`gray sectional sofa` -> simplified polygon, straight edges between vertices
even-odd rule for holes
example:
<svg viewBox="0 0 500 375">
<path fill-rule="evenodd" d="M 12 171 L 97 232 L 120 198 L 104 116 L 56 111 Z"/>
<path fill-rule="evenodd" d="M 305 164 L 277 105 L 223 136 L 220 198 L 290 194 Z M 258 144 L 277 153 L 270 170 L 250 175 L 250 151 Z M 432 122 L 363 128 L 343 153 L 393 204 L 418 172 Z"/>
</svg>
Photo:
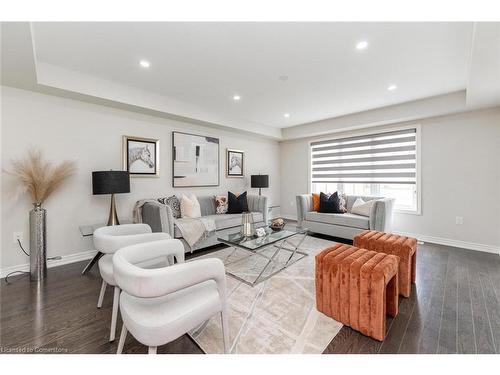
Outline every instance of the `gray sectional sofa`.
<svg viewBox="0 0 500 375">
<path fill-rule="evenodd" d="M 381 231 L 391 231 L 392 219 L 394 207 L 394 199 L 390 198 L 385 198 L 358 196 L 347 196 L 347 213 L 342 214 L 322 213 L 313 211 L 312 194 L 304 194 L 296 196 L 297 214 L 298 225 L 311 231 L 336 237 L 348 239 L 352 240 L 355 235 L 367 229 Z M 359 215 L 351 213 L 352 206 L 357 198 L 361 198 L 365 201 L 376 199 L 375 203 L 372 207 L 369 217 Z"/>
<path fill-rule="evenodd" d="M 151 226 L 153 232 L 164 232 L 169 234 L 174 238 L 180 239 L 185 248 L 186 252 L 190 252 L 217 244 L 217 236 L 215 233 L 192 248 L 183 240 L 182 235 L 176 225 L 176 221 L 169 206 L 156 202 L 152 201 L 144 204 L 142 211 L 142 221 Z M 241 214 L 216 214 L 216 209 L 214 195 L 208 196 L 197 196 L 201 210 L 201 215 L 214 220 L 217 232 L 224 233 L 232 233 L 237 232 L 241 224 Z M 267 224 L 268 204 L 268 197 L 255 195 L 248 195 L 247 198 L 249 212 L 253 212 L 253 218 L 256 226 Z"/>
</svg>

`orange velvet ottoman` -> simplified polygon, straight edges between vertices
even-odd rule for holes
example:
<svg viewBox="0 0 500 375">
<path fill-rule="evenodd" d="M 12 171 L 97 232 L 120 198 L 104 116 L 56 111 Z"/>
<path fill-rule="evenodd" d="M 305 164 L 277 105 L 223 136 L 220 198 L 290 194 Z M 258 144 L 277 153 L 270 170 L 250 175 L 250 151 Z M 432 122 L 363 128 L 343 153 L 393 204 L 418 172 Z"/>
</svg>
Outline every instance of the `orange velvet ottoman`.
<svg viewBox="0 0 500 375">
<path fill-rule="evenodd" d="M 385 338 L 386 324 L 386 313 L 393 317 L 398 314 L 398 264 L 399 260 L 397 256 L 380 253 L 342 244 L 337 244 L 324 250 L 316 256 L 316 302 L 318 311 L 364 334 L 380 341 Z"/>
<path fill-rule="evenodd" d="M 388 233 L 367 230 L 354 237 L 353 244 L 355 246 L 378 252 L 396 255 L 400 258 L 398 275 L 399 281 L 399 291 L 402 296 L 406 297 L 410 297 L 411 291 L 411 283 L 416 281 L 416 268 L 417 246 L 417 239 Z"/>
</svg>

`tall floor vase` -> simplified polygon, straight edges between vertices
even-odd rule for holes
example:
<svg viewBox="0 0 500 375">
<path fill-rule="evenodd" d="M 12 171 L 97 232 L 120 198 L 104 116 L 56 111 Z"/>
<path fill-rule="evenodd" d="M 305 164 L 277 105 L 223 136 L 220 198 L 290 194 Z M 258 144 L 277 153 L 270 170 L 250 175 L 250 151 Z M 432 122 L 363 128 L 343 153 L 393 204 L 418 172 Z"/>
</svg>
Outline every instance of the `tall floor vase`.
<svg viewBox="0 0 500 375">
<path fill-rule="evenodd" d="M 35 203 L 33 208 L 30 212 L 29 218 L 30 228 L 30 277 L 31 281 L 41 281 L 46 277 L 47 271 L 47 257 L 46 234 L 46 210 L 41 207 L 41 204 Z"/>
</svg>

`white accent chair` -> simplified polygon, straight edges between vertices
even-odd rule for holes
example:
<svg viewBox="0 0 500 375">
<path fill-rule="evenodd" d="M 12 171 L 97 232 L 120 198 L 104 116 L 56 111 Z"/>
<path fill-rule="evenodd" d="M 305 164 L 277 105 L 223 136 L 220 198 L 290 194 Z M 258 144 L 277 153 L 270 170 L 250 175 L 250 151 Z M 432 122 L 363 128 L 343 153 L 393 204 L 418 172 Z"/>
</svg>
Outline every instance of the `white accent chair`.
<svg viewBox="0 0 500 375">
<path fill-rule="evenodd" d="M 146 224 L 123 224 L 125 225 L 107 226 L 96 229 L 93 234 L 93 239 L 95 247 L 104 254 L 99 260 L 98 264 L 100 273 L 103 280 L 98 300 L 97 307 L 101 308 L 107 285 L 114 286 L 114 293 L 110 334 L 109 342 L 115 340 L 116 324 L 118 313 L 120 288 L 116 286 L 113 271 L 112 258 L 114 253 L 119 249 L 126 246 L 146 242 L 162 240 L 172 238 L 167 233 L 152 233 L 151 227 Z"/>
<path fill-rule="evenodd" d="M 128 331 L 140 342 L 148 347 L 148 354 L 155 354 L 158 346 L 166 344 L 174 340 L 203 323 L 215 315 L 220 313 L 223 340 L 225 353 L 229 353 L 228 323 L 227 318 L 225 269 L 222 261 L 215 258 L 196 260 L 184 264 L 184 247 L 180 240 L 172 239 L 129 246 L 118 250 L 113 257 L 113 265 L 116 282 L 122 290 L 119 303 L 123 324 L 117 351 L 117 355 L 122 353 Z M 165 267 L 153 269 L 140 268 L 137 264 L 154 259 L 175 256 L 177 264 Z"/>
</svg>

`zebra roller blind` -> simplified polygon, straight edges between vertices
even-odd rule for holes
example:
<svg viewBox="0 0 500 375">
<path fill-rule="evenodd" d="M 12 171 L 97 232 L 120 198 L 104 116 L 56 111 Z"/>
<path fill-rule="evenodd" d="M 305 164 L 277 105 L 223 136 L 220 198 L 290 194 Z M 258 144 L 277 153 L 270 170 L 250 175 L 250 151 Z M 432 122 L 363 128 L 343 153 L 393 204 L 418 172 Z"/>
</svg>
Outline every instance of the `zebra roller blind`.
<svg viewBox="0 0 500 375">
<path fill-rule="evenodd" d="M 416 184 L 416 128 L 338 139 L 324 140 L 311 143 L 312 177 L 312 183 L 352 183 L 375 184 Z"/>
</svg>

